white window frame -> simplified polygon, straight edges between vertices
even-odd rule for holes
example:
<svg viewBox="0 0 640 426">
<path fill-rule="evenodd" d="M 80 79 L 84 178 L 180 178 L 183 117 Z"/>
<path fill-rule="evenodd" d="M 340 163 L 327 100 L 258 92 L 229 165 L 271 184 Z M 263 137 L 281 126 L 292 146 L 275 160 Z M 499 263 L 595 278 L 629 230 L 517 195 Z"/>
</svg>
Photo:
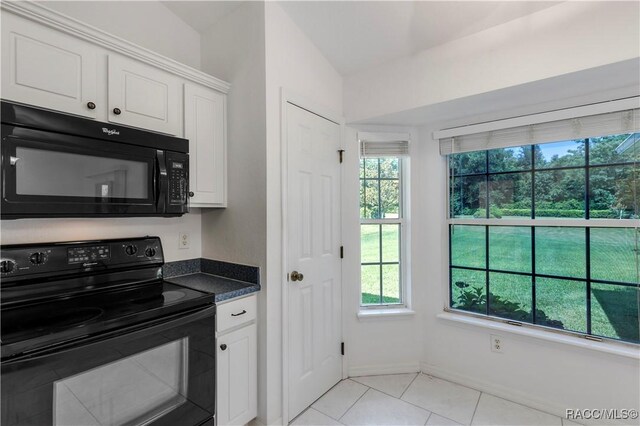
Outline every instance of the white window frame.
<svg viewBox="0 0 640 426">
<path fill-rule="evenodd" d="M 410 272 L 408 268 L 410 253 L 410 234 L 408 230 L 409 226 L 409 173 L 410 161 L 409 157 L 385 157 L 387 158 L 398 158 L 399 164 L 399 208 L 400 214 L 398 219 L 364 219 L 360 218 L 360 225 L 367 224 L 399 224 L 400 230 L 399 265 L 400 277 L 400 303 L 362 304 L 362 261 L 360 260 L 359 266 L 360 270 L 359 307 L 360 311 L 366 314 L 376 310 L 407 310 L 410 306 Z M 358 174 L 358 184 L 360 184 L 360 174 Z"/>
</svg>

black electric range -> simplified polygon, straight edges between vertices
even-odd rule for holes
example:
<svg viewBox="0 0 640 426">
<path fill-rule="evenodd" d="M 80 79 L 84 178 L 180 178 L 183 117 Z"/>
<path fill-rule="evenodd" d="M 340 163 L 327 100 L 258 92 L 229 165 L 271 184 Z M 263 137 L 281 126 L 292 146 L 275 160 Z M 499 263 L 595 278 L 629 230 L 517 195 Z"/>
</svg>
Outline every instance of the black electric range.
<svg viewBox="0 0 640 426">
<path fill-rule="evenodd" d="M 155 236 L 137 239 L 90 241 L 47 244 L 2 246 L 1 281 L 2 424 L 107 424 L 198 425 L 212 420 L 215 412 L 215 296 L 164 281 L 162 274 L 164 258 L 160 239 Z M 122 392 L 130 396 L 123 399 Z"/>
</svg>

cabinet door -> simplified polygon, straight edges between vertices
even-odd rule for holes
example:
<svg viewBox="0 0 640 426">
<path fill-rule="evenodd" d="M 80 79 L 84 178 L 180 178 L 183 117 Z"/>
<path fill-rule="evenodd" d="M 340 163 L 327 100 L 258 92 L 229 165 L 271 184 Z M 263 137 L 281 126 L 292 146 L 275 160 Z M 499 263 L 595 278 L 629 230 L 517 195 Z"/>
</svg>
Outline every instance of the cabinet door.
<svg viewBox="0 0 640 426">
<path fill-rule="evenodd" d="M 2 22 L 2 95 L 4 99 L 93 118 L 97 117 L 95 105 L 101 103 L 96 99 L 97 85 L 96 49 L 92 45 L 60 32 L 37 24 L 3 11 Z"/>
<path fill-rule="evenodd" d="M 108 55 L 108 75 L 109 121 L 164 133 L 181 136 L 181 125 L 179 112 L 182 108 L 181 81 L 175 76 L 149 65 L 130 59 L 116 55 Z"/>
<path fill-rule="evenodd" d="M 190 163 L 190 191 L 194 192 L 194 196 L 191 200 L 192 207 L 226 207 L 226 95 L 211 89 L 192 84 L 184 84 L 184 107 L 185 138 L 189 139 Z"/>
<path fill-rule="evenodd" d="M 217 338 L 218 347 L 217 354 L 217 409 L 218 425 L 244 425 L 257 416 L 257 347 L 256 324 L 251 324 Z"/>
</svg>

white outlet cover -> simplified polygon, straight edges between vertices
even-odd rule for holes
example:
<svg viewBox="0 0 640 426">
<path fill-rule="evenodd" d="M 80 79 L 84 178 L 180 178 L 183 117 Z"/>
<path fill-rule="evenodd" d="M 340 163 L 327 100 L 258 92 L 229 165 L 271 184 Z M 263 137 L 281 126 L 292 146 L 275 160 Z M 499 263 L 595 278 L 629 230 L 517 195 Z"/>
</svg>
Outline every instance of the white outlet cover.
<svg viewBox="0 0 640 426">
<path fill-rule="evenodd" d="M 490 335 L 490 339 L 491 351 L 497 353 L 503 353 L 504 345 L 504 340 L 502 336 L 496 335 Z"/>
<path fill-rule="evenodd" d="M 181 232 L 180 234 L 179 232 L 178 248 L 181 249 L 188 249 L 190 245 L 190 238 L 189 233 L 185 232 Z"/>
</svg>

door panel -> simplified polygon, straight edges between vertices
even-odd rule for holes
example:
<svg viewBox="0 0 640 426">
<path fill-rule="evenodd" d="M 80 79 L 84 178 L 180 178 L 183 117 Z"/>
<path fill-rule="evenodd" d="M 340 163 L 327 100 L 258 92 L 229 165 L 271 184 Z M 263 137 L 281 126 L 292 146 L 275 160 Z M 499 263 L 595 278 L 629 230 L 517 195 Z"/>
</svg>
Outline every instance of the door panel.
<svg viewBox="0 0 640 426">
<path fill-rule="evenodd" d="M 108 84 L 109 106 L 109 121 L 174 135 L 181 135 L 179 112 L 181 108 L 182 97 L 180 96 L 181 82 L 177 77 L 146 64 L 115 55 L 108 55 L 109 80 Z M 119 115 L 116 110 L 120 111 Z"/>
<path fill-rule="evenodd" d="M 338 151 L 340 147 L 340 126 L 293 105 L 287 103 L 288 183 L 288 272 L 297 271 L 303 274 L 302 281 L 289 281 L 289 420 L 293 418 L 341 379 L 342 371 L 342 361 L 340 352 L 341 334 L 341 264 L 339 253 L 341 240 L 340 225 L 340 184 L 341 172 Z"/>
<path fill-rule="evenodd" d="M 2 42 L 2 97 L 6 99 L 88 117 L 95 118 L 101 103 L 96 99 L 97 69 L 95 49 L 89 44 L 57 31 L 26 21 L 7 13 L 3 15 Z M 97 104 L 98 108 L 91 110 L 88 106 L 89 101 Z"/>
<path fill-rule="evenodd" d="M 185 138 L 189 140 L 189 150 L 192 158 L 190 172 L 190 190 L 194 192 L 194 196 L 190 201 L 195 206 L 202 204 L 209 205 L 226 206 L 226 185 L 225 176 L 226 158 L 225 135 L 226 97 L 221 93 L 204 87 L 191 84 L 184 84 L 184 102 Z"/>
</svg>

